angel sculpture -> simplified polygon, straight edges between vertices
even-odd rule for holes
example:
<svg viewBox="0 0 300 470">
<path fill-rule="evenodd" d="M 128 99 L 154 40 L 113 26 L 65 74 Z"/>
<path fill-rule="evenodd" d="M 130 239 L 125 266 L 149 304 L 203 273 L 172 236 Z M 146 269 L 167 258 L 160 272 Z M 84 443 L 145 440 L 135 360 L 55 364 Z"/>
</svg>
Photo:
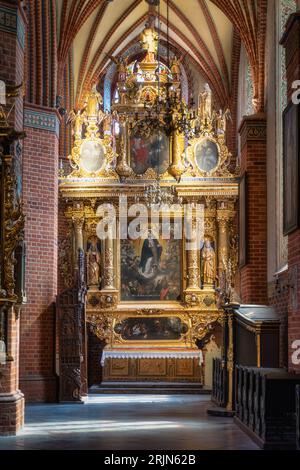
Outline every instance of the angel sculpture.
<svg viewBox="0 0 300 470">
<path fill-rule="evenodd" d="M 225 136 L 226 133 L 227 123 L 228 120 L 232 121 L 230 110 L 227 108 L 224 113 L 222 109 L 218 110 L 220 111 L 214 116 L 215 118 L 216 128 L 217 134 L 221 136 Z"/>
<path fill-rule="evenodd" d="M 171 64 L 171 71 L 174 82 L 180 82 L 181 74 L 181 70 L 180 66 L 183 60 L 184 56 L 181 56 L 179 59 L 175 56 L 172 61 Z"/>
<path fill-rule="evenodd" d="M 109 54 L 106 54 L 106 57 L 111 59 L 111 61 L 115 63 L 117 66 L 118 78 L 118 82 L 125 82 L 127 77 L 127 73 L 128 57 L 122 58 L 124 57 L 115 57 Z"/>
<path fill-rule="evenodd" d="M 78 138 L 78 140 L 82 138 L 82 128 L 84 121 L 85 123 L 85 118 L 84 114 L 81 110 L 77 110 L 77 111 L 73 109 L 74 110 L 71 110 L 68 116 L 66 124 L 68 125 L 68 124 L 72 123 L 73 127 L 73 133 L 76 141 Z"/>
</svg>

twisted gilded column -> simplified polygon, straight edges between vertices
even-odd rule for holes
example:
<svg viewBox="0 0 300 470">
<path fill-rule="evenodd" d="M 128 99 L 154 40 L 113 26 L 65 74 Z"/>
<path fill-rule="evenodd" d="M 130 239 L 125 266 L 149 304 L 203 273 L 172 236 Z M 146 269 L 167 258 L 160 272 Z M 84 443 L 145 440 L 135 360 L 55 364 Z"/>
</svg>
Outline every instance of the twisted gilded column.
<svg viewBox="0 0 300 470">
<path fill-rule="evenodd" d="M 84 216 L 80 215 L 78 216 L 74 215 L 72 221 L 73 219 L 73 224 L 75 240 L 75 248 L 76 258 L 79 249 L 84 249 L 83 235 L 83 231 L 84 221 L 85 221 Z"/>
<path fill-rule="evenodd" d="M 220 202 L 218 206 L 217 213 L 218 237 L 218 263 L 219 279 L 222 279 L 222 274 L 227 269 L 229 258 L 229 231 L 230 221 L 233 217 L 234 213 L 233 209 L 228 202 Z"/>
<path fill-rule="evenodd" d="M 223 218 L 223 213 L 220 218 L 217 219 L 218 225 L 218 252 L 219 268 L 218 266 L 219 272 L 219 279 L 221 279 L 222 274 L 226 267 L 228 262 L 229 254 L 229 248 L 228 246 L 229 242 L 229 238 L 228 231 L 229 233 L 228 223 L 229 221 L 225 218 Z"/>
<path fill-rule="evenodd" d="M 110 236 L 107 237 L 104 243 L 104 262 L 103 285 L 103 289 L 101 290 L 115 290 L 115 283 L 114 260 L 114 247 L 113 238 Z"/>
<path fill-rule="evenodd" d="M 197 239 L 199 235 L 198 230 L 197 221 L 193 216 L 190 222 L 190 232 L 188 235 L 185 248 L 186 252 L 186 278 L 185 303 L 191 306 L 195 306 L 199 303 L 200 283 L 200 263 L 199 244 Z"/>
</svg>

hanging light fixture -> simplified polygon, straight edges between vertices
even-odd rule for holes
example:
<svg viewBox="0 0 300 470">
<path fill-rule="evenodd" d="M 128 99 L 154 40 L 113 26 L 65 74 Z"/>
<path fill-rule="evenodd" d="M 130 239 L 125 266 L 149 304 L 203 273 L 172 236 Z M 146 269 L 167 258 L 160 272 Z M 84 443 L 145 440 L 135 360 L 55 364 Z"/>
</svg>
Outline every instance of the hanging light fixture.
<svg viewBox="0 0 300 470">
<path fill-rule="evenodd" d="M 169 0 L 167 0 L 167 82 L 165 76 L 161 78 L 160 41 L 161 36 L 160 19 L 160 6 L 158 1 L 158 16 L 157 14 L 158 24 L 157 30 L 158 36 L 158 42 L 157 61 L 158 65 L 157 82 L 157 95 L 155 100 L 145 100 L 144 105 L 144 114 L 142 118 L 137 115 L 135 120 L 134 127 L 137 132 L 156 134 L 158 135 L 163 134 L 169 137 L 176 131 L 188 136 L 191 131 L 191 127 L 188 110 L 186 105 L 182 99 L 180 87 L 175 87 L 170 74 L 170 51 L 169 28 Z M 158 168 L 156 180 L 151 184 L 144 187 L 143 198 L 148 207 L 154 207 L 159 210 L 167 206 L 174 205 L 182 206 L 184 200 L 179 196 L 175 186 L 167 187 L 163 187 L 161 183 L 161 176 Z M 158 161 L 160 161 L 161 141 L 162 140 L 158 139 Z M 135 201 L 139 202 L 139 197 L 137 196 Z"/>
<path fill-rule="evenodd" d="M 144 116 L 137 115 L 131 124 L 137 131 L 144 132 L 147 130 L 149 134 L 162 132 L 169 137 L 175 132 L 179 132 L 189 138 L 194 134 L 192 121 L 195 117 L 195 111 L 189 110 L 188 106 L 182 98 L 181 87 L 175 84 L 170 75 L 170 39 L 169 0 L 167 0 L 167 75 L 162 82 L 160 70 L 161 65 L 160 54 L 161 45 L 160 6 L 160 2 L 153 2 L 149 0 L 148 3 L 151 5 L 158 5 L 158 24 L 157 28 L 158 38 L 158 52 L 157 95 L 154 99 L 145 99 L 144 106 Z"/>
</svg>

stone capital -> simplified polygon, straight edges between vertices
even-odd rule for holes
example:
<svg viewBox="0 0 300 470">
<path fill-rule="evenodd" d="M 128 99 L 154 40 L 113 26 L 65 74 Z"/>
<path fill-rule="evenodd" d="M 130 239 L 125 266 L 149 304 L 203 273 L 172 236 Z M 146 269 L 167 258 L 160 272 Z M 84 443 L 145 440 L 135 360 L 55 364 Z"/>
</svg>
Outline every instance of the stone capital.
<svg viewBox="0 0 300 470">
<path fill-rule="evenodd" d="M 239 128 L 239 133 L 241 137 L 241 146 L 243 149 L 247 142 L 254 141 L 266 141 L 267 135 L 267 123 L 266 116 L 263 112 L 249 116 L 244 116 L 241 124 Z"/>
</svg>

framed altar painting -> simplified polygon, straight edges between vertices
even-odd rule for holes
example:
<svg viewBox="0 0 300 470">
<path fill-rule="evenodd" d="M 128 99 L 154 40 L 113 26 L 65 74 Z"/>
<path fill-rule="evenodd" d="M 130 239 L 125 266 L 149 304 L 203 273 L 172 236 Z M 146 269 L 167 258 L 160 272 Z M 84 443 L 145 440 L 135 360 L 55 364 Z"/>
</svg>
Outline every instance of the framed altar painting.
<svg viewBox="0 0 300 470">
<path fill-rule="evenodd" d="M 195 147 L 194 151 L 194 155 L 195 161 L 199 169 L 204 172 L 209 173 L 213 171 L 218 168 L 219 162 L 219 151 L 218 147 L 216 143 L 209 139 L 204 139 L 199 142 Z"/>
<path fill-rule="evenodd" d="M 159 316 L 157 317 L 134 317 L 126 318 L 115 326 L 114 331 L 121 336 L 124 341 L 176 341 L 180 340 L 182 335 L 188 333 L 188 326 L 182 322 L 181 318 L 173 316 Z"/>
<path fill-rule="evenodd" d="M 142 175 L 150 168 L 152 168 L 161 175 L 167 171 L 170 164 L 170 149 L 169 138 L 164 133 L 160 133 L 147 137 L 143 136 L 139 133 L 135 133 L 130 138 L 130 166 L 137 175 Z"/>
<path fill-rule="evenodd" d="M 121 301 L 140 301 L 144 302 L 161 301 L 177 301 L 181 299 L 182 269 L 182 241 L 174 238 L 171 230 L 171 235 L 170 239 L 165 239 L 160 236 L 156 235 L 156 232 L 150 225 L 147 238 L 141 238 L 136 240 L 126 239 L 121 241 Z"/>
<path fill-rule="evenodd" d="M 300 208 L 299 199 L 300 193 L 299 188 L 300 176 L 299 153 L 299 140 L 300 110 L 299 105 L 296 105 L 291 102 L 284 111 L 283 116 L 283 229 L 285 237 L 300 227 Z"/>
<path fill-rule="evenodd" d="M 245 173 L 241 178 L 239 188 L 239 266 L 240 268 L 244 267 L 247 263 L 247 254 L 248 256 L 247 249 L 247 174 Z"/>
</svg>

